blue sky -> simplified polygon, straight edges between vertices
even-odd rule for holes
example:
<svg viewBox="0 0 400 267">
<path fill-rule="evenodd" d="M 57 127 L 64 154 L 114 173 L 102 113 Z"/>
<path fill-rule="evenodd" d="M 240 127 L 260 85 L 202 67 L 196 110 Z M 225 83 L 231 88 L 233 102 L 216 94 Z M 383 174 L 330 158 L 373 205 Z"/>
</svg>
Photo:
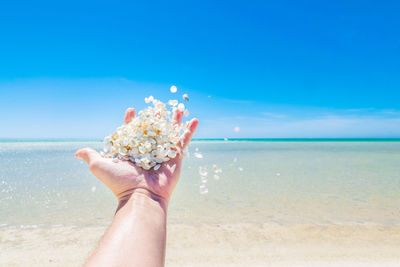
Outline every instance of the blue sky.
<svg viewBox="0 0 400 267">
<path fill-rule="evenodd" d="M 163 100 L 186 93 L 190 96 L 189 110 L 201 120 L 197 137 L 400 137 L 400 18 L 398 14 L 400 4 L 396 1 L 302 1 L 110 1 L 10 1 L 0 6 L 0 137 L 27 138 L 69 137 L 80 138 L 100 138 L 114 130 L 121 122 L 125 108 L 132 106 L 140 109 L 144 108 L 143 98 L 151 94 Z M 177 95 L 169 94 L 169 87 L 174 84 L 178 87 Z M 240 133 L 233 132 L 235 126 L 240 126 Z"/>
</svg>

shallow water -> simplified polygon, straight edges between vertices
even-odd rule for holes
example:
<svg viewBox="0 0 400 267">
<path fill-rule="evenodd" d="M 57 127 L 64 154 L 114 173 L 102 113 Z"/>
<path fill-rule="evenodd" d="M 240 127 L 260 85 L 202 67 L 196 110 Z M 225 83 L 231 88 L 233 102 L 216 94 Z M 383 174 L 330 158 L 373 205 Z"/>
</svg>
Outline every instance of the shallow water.
<svg viewBox="0 0 400 267">
<path fill-rule="evenodd" d="M 199 141 L 192 144 L 190 148 L 191 157 L 185 159 L 182 175 L 171 202 L 169 210 L 169 223 L 197 224 L 208 223 L 215 224 L 238 223 L 271 223 L 283 225 L 318 223 L 373 223 L 388 224 L 400 222 L 400 142 L 209 142 Z M 91 175 L 85 163 L 73 157 L 77 149 L 87 146 L 100 149 L 103 144 L 95 142 L 19 142 L 0 143 L 0 228 L 54 226 L 83 226 L 108 225 L 115 211 L 116 203 L 114 198 L 104 185 Z M 206 185 L 210 193 L 203 195 L 199 193 L 200 177 L 198 173 L 199 166 L 207 166 L 209 174 Z M 222 169 L 219 181 L 212 178 L 212 164 Z M 196 147 L 204 156 L 203 160 L 193 157 Z"/>
</svg>

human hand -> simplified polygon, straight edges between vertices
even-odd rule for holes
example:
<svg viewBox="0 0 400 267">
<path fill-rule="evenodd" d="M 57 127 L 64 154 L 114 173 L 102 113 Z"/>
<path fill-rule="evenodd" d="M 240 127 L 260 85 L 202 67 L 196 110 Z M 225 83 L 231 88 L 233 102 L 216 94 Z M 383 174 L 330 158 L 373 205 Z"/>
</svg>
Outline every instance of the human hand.
<svg viewBox="0 0 400 267">
<path fill-rule="evenodd" d="M 90 148 L 84 148 L 77 151 L 74 156 L 82 159 L 88 164 L 93 175 L 103 182 L 115 195 L 118 199 L 120 203 L 126 201 L 136 189 L 144 190 L 145 192 L 163 200 L 168 203 L 172 193 L 179 179 L 183 157 L 183 150 L 189 143 L 198 125 L 198 120 L 195 118 L 189 122 L 188 130 L 183 135 L 177 145 L 177 154 L 175 158 L 163 163 L 159 169 L 155 172 L 153 169 L 145 170 L 128 161 L 121 160 L 115 162 L 110 158 L 104 158 L 96 151 Z M 128 108 L 125 115 L 124 123 L 127 124 L 135 117 L 135 110 L 132 108 Z M 180 124 L 184 113 L 176 109 L 173 114 L 173 119 L 175 123 Z"/>
</svg>

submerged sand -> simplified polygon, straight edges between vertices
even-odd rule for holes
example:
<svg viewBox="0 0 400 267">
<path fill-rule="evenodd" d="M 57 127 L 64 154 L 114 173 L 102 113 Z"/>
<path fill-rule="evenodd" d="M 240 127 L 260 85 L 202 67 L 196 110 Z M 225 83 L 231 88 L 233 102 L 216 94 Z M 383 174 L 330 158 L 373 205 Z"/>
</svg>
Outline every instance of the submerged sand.
<svg viewBox="0 0 400 267">
<path fill-rule="evenodd" d="M 387 225 L 370 223 L 313 224 L 283 225 L 267 223 L 265 224 L 201 224 L 197 225 L 171 224 L 168 228 L 168 236 L 166 266 L 400 266 L 400 224 Z M 0 266 L 81 266 L 94 248 L 106 229 L 105 227 L 72 227 L 61 226 L 52 228 L 10 229 L 0 229 Z"/>
</svg>

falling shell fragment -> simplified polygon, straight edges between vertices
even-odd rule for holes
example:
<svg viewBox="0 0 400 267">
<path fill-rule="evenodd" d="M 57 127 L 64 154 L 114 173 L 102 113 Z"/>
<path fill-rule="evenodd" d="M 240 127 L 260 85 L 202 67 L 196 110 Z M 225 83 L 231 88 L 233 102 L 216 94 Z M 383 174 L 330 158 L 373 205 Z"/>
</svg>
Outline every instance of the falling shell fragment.
<svg viewBox="0 0 400 267">
<path fill-rule="evenodd" d="M 177 91 L 177 87 L 174 85 L 170 87 L 170 92 L 172 93 L 176 93 Z"/>
<path fill-rule="evenodd" d="M 204 157 L 203 156 L 201 153 L 195 152 L 194 155 L 195 157 L 200 159 Z"/>
<path fill-rule="evenodd" d="M 178 101 L 176 100 L 170 100 L 166 103 L 171 106 L 175 106 L 178 105 Z"/>
<path fill-rule="evenodd" d="M 184 112 L 185 108 L 185 105 L 183 103 L 179 103 L 178 105 L 178 109 L 182 112 Z"/>
<path fill-rule="evenodd" d="M 213 169 L 214 173 L 218 174 L 216 173 L 222 173 L 222 169 L 218 168 L 216 164 L 213 164 Z"/>
<path fill-rule="evenodd" d="M 200 194 L 207 194 L 208 192 L 208 188 L 204 185 L 200 185 L 199 190 Z"/>
<path fill-rule="evenodd" d="M 201 166 L 199 168 L 199 174 L 202 176 L 207 176 L 208 174 L 208 172 L 206 168 Z"/>
</svg>

